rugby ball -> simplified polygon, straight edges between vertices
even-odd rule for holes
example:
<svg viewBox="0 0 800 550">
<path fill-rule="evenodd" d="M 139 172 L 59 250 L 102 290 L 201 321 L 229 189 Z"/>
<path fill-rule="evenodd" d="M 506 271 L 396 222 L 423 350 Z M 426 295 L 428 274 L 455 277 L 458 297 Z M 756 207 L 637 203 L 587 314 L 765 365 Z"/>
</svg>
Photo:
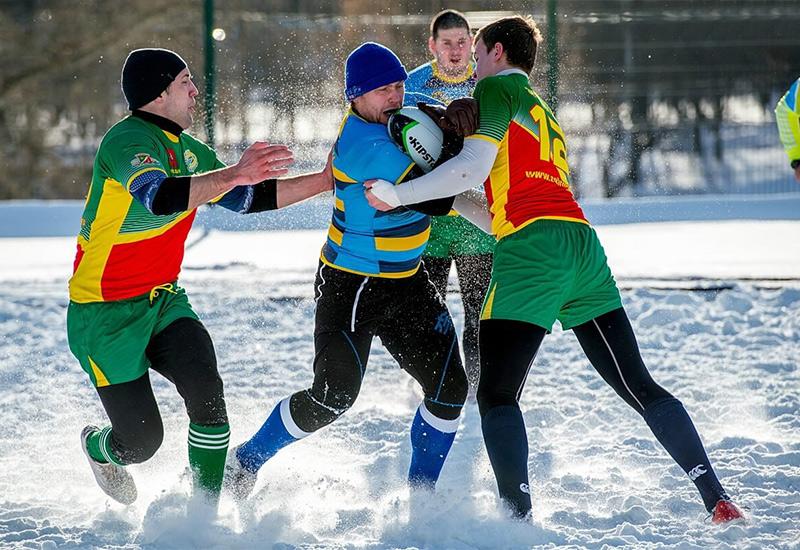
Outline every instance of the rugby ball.
<svg viewBox="0 0 800 550">
<path fill-rule="evenodd" d="M 388 121 L 388 131 L 393 141 L 425 172 L 429 172 L 437 162 L 441 154 L 443 142 L 443 133 L 433 119 L 416 107 L 404 107 L 391 115 Z"/>
</svg>

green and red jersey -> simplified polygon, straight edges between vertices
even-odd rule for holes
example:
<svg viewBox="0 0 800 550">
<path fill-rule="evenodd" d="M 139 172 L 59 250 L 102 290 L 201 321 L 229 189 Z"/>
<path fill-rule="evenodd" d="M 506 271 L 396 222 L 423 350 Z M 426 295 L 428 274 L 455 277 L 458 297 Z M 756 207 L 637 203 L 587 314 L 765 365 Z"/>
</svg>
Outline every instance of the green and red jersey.
<svg viewBox="0 0 800 550">
<path fill-rule="evenodd" d="M 553 219 L 589 224 L 570 190 L 570 170 L 567 161 L 564 134 L 548 105 L 531 89 L 525 72 L 514 70 L 479 80 L 473 95 L 480 106 L 479 130 L 468 139 L 485 139 L 498 145 L 498 152 L 485 186 L 492 222 L 492 232 L 499 240 L 538 220 Z"/>
<path fill-rule="evenodd" d="M 131 186 L 140 186 L 150 178 L 189 176 L 224 167 L 212 149 L 185 132 L 176 135 L 140 117 L 130 115 L 112 127 L 104 136 L 94 162 L 93 174 L 82 217 L 73 274 L 69 284 L 70 299 L 77 303 L 115 301 L 145 294 L 155 287 L 178 279 L 184 252 L 184 244 L 196 214 L 196 209 L 167 215 L 155 215 L 133 196 Z"/>
</svg>

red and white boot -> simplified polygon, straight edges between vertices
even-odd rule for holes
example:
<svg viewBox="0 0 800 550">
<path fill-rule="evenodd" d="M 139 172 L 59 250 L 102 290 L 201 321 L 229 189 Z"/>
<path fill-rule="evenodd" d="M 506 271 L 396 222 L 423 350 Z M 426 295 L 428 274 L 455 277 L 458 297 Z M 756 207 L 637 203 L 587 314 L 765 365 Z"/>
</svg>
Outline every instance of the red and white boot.
<svg viewBox="0 0 800 550">
<path fill-rule="evenodd" d="M 716 504 L 712 513 L 712 523 L 717 524 L 724 524 L 736 520 L 744 520 L 745 516 L 739 507 L 729 500 L 719 500 Z"/>
</svg>

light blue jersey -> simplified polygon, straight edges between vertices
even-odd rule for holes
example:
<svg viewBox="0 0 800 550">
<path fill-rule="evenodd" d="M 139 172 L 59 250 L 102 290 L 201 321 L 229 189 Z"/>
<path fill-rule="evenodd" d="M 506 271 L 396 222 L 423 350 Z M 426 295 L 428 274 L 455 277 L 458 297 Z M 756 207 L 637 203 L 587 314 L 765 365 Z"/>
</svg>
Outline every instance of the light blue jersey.
<svg viewBox="0 0 800 550">
<path fill-rule="evenodd" d="M 405 105 L 414 105 L 417 94 L 435 99 L 439 103 L 446 105 L 455 99 L 463 97 L 471 97 L 477 81 L 477 77 L 473 65 L 469 66 L 467 73 L 462 78 L 456 79 L 448 77 L 439 71 L 435 60 L 418 67 L 409 73 L 409 76 L 405 83 L 406 97 Z"/>
<path fill-rule="evenodd" d="M 327 241 L 322 250 L 321 259 L 324 263 L 338 269 L 364 275 L 389 278 L 409 277 L 418 271 L 421 256 L 426 246 L 430 230 L 430 216 L 402 208 L 388 212 L 380 212 L 369 205 L 364 193 L 364 181 L 378 178 L 397 183 L 416 165 L 391 139 L 385 125 L 367 122 L 351 110 L 345 116 L 333 151 L 333 171 L 335 182 L 334 206 Z"/>
</svg>

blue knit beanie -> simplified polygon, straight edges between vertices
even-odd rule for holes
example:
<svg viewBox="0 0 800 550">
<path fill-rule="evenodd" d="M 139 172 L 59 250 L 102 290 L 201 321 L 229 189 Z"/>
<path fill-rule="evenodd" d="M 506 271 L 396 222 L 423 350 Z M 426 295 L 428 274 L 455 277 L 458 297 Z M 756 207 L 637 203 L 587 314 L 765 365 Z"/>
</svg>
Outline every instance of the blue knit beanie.
<svg viewBox="0 0 800 550">
<path fill-rule="evenodd" d="M 366 42 L 351 52 L 347 58 L 345 69 L 345 98 L 350 101 L 375 89 L 397 81 L 405 81 L 408 75 L 399 58 L 388 48 L 380 44 L 372 42 Z"/>
</svg>

